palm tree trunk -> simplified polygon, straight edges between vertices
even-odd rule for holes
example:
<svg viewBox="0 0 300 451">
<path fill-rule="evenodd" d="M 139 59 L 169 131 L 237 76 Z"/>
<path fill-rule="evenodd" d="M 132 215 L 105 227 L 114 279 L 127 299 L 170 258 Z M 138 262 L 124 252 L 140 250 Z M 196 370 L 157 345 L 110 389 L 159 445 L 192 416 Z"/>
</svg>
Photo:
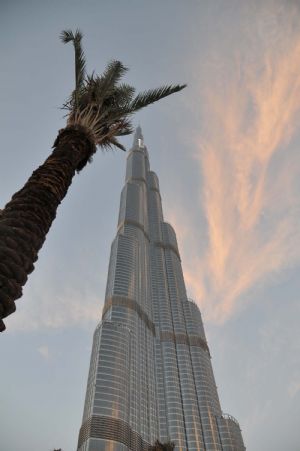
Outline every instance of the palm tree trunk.
<svg viewBox="0 0 300 451">
<path fill-rule="evenodd" d="M 15 311 L 15 300 L 22 296 L 22 286 L 26 283 L 28 275 L 34 270 L 34 263 L 38 257 L 38 252 L 41 248 L 46 238 L 47 233 L 56 215 L 56 210 L 66 194 L 76 172 L 83 168 L 95 150 L 94 142 L 86 128 L 77 125 L 67 127 L 60 131 L 53 146 L 54 150 L 47 160 L 33 173 L 21 190 L 14 194 L 11 200 L 0 213 L 0 331 L 5 331 L 5 326 L 2 320 Z"/>
</svg>

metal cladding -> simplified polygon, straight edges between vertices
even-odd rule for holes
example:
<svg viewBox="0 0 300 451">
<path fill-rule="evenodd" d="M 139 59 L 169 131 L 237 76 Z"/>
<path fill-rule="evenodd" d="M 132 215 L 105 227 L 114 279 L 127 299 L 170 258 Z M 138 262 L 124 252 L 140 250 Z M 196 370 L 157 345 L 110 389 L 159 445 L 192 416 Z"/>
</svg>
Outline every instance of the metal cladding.
<svg viewBox="0 0 300 451">
<path fill-rule="evenodd" d="M 222 414 L 200 311 L 196 304 L 187 298 L 176 235 L 171 225 L 164 222 L 158 178 L 150 169 L 147 149 L 144 144 L 141 130 L 138 126 L 132 148 L 128 156 L 125 183 L 121 196 L 117 234 L 112 244 L 104 308 L 101 323 L 97 326 L 94 337 L 82 425 L 79 436 L 78 451 L 145 451 L 158 440 L 162 442 L 173 441 L 178 451 L 245 451 L 239 426 L 232 416 Z"/>
</svg>

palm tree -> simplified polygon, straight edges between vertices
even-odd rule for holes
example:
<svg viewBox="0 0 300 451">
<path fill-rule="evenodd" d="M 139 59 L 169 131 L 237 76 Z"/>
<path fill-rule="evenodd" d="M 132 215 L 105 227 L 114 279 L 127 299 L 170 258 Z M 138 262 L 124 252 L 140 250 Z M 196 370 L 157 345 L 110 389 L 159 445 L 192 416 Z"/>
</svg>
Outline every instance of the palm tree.
<svg viewBox="0 0 300 451">
<path fill-rule="evenodd" d="M 53 152 L 40 167 L 34 171 L 22 189 L 13 195 L 11 200 L 0 213 L 0 331 L 6 330 L 2 319 L 13 313 L 16 309 L 14 301 L 22 296 L 22 286 L 26 283 L 28 275 L 34 270 L 34 265 L 52 222 L 55 218 L 57 208 L 65 196 L 76 172 L 80 172 L 91 159 L 97 148 L 110 148 L 115 146 L 122 150 L 126 150 L 116 137 L 132 134 L 131 116 L 137 111 L 171 94 L 182 90 L 186 85 L 165 86 L 137 94 L 132 86 L 120 82 L 127 69 L 119 60 L 110 62 L 102 75 L 87 75 L 85 69 L 85 59 L 81 44 L 82 34 L 78 29 L 74 34 L 71 30 L 61 32 L 61 40 L 65 43 L 72 42 L 75 50 L 75 88 L 63 107 L 67 112 L 67 126 L 60 130 L 53 146 Z"/>
<path fill-rule="evenodd" d="M 149 448 L 149 451 L 173 451 L 175 447 L 175 444 L 172 442 L 170 442 L 162 443 L 157 440 L 154 445 Z"/>
</svg>

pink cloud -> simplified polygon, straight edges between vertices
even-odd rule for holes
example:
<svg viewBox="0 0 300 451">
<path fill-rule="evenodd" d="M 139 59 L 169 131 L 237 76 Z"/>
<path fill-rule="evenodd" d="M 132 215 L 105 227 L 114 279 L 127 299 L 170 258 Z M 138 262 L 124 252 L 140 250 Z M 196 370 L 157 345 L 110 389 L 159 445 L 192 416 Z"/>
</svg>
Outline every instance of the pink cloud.
<svg viewBox="0 0 300 451">
<path fill-rule="evenodd" d="M 275 2 L 267 2 L 255 11 L 255 21 L 245 19 L 236 35 L 243 31 L 244 42 L 240 44 L 237 40 L 238 52 L 233 48 L 214 56 L 215 61 L 219 57 L 218 72 L 208 63 L 207 73 L 199 89 L 202 116 L 205 122 L 203 128 L 196 139 L 196 157 L 203 182 L 199 196 L 198 208 L 204 211 L 207 225 L 208 241 L 205 252 L 201 251 L 194 224 L 189 224 L 191 233 L 182 235 L 181 219 L 189 216 L 174 212 L 175 226 L 182 249 L 184 264 L 184 272 L 188 290 L 201 304 L 208 318 L 214 321 L 224 321 L 240 307 L 240 298 L 256 284 L 267 281 L 272 273 L 281 271 L 300 261 L 299 192 L 296 181 L 299 177 L 300 154 L 295 155 L 294 140 L 299 122 L 300 98 L 300 27 L 295 25 L 295 19 L 300 20 L 299 10 L 291 7 L 284 10 Z M 279 168 L 273 168 L 275 158 L 280 158 Z M 232 58 L 229 64 L 228 51 Z"/>
</svg>

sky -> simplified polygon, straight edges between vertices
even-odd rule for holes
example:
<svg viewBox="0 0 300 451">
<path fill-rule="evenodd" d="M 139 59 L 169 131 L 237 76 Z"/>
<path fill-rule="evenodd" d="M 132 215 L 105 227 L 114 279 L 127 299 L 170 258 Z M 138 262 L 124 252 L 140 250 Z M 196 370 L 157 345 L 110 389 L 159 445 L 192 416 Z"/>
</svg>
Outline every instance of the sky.
<svg viewBox="0 0 300 451">
<path fill-rule="evenodd" d="M 0 75 L 0 131 L 1 135 L 0 166 L 0 209 L 20 189 L 32 172 L 49 154 L 57 133 L 65 124 L 64 112 L 60 108 L 74 87 L 74 49 L 59 42 L 59 33 L 66 28 L 83 30 L 88 72 L 101 72 L 110 59 L 119 59 L 130 68 L 126 80 L 140 91 L 169 83 L 188 83 L 185 90 L 147 108 L 135 117 L 134 125 L 141 124 L 152 168 L 159 176 L 165 218 L 176 230 L 188 294 L 201 308 L 222 408 L 239 420 L 247 451 L 299 451 L 300 383 L 299 293 L 300 233 L 299 220 L 300 200 L 300 0 L 294 0 L 138 0 L 54 0 L 50 2 L 33 0 L 2 0 L 0 4 L 0 48 L 2 59 Z M 49 451 L 60 447 L 65 451 L 75 451 L 82 415 L 93 332 L 101 317 L 111 242 L 116 232 L 120 193 L 124 182 L 126 154 L 119 151 L 105 152 L 99 151 L 90 165 L 76 177 L 61 206 L 21 298 L 17 302 L 17 312 L 6 319 L 7 330 L 0 338 L 0 434 L 2 451 Z M 129 149 L 133 138 L 125 137 L 122 142 Z"/>
</svg>

